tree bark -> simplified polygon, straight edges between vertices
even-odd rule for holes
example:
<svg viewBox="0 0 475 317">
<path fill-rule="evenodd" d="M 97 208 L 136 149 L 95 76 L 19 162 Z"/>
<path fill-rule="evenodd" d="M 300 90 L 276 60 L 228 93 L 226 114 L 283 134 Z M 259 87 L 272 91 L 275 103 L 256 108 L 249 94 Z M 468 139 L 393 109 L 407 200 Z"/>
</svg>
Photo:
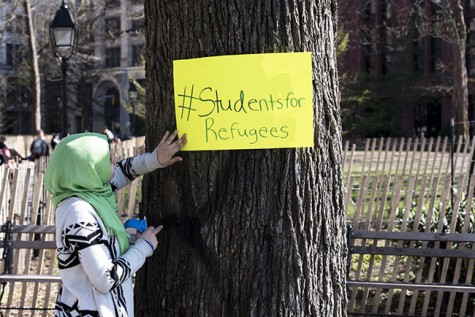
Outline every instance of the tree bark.
<svg viewBox="0 0 475 317">
<path fill-rule="evenodd" d="M 146 123 L 147 149 L 152 150 L 166 130 L 175 130 L 172 60 L 209 56 L 253 53 L 305 51 L 312 52 L 313 71 L 315 144 L 313 148 L 229 151 L 183 152 L 184 161 L 145 176 L 143 181 L 141 213 L 147 216 L 150 225 L 164 224 L 164 231 L 159 234 L 159 248 L 138 273 L 136 280 L 136 316 L 346 316 L 346 246 L 342 183 L 341 132 L 338 83 L 335 52 L 336 0 L 240 1 L 179 0 L 173 1 L 159 1 L 145 0 L 146 27 L 147 119 Z"/>
</svg>

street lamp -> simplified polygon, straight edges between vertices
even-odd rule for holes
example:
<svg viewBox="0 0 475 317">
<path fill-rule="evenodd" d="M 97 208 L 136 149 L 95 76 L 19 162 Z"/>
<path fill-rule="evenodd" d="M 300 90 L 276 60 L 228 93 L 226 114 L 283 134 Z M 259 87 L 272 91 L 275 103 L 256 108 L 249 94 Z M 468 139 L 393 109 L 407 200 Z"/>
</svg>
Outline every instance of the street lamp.
<svg viewBox="0 0 475 317">
<path fill-rule="evenodd" d="M 61 62 L 62 73 L 63 77 L 63 115 L 62 136 L 64 137 L 68 135 L 68 123 L 67 110 L 68 106 L 67 93 L 67 82 L 68 60 L 72 57 L 75 52 L 76 46 L 76 31 L 75 24 L 72 19 L 67 6 L 63 0 L 61 6 L 57 11 L 50 26 L 50 34 L 53 50 L 55 57 L 59 58 Z"/>
<path fill-rule="evenodd" d="M 132 136 L 134 136 L 135 118 L 135 101 L 137 100 L 138 96 L 138 91 L 134 83 L 130 81 L 129 86 L 129 92 L 128 90 L 129 98 L 130 103 L 131 101 L 132 109 L 132 115 L 131 132 Z"/>
</svg>

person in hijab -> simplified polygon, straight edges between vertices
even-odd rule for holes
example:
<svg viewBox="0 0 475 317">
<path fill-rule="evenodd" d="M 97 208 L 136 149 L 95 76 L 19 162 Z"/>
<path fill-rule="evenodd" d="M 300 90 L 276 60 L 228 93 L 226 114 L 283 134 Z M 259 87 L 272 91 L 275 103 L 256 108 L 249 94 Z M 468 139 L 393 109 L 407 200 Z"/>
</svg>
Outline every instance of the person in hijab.
<svg viewBox="0 0 475 317">
<path fill-rule="evenodd" d="M 132 275 L 144 264 L 146 258 L 152 255 L 158 244 L 156 235 L 163 228 L 150 226 L 135 240 L 133 245 L 129 244 L 129 236 L 117 214 L 117 205 L 113 191 L 123 187 L 139 176 L 163 167 L 169 166 L 183 159 L 175 155 L 186 143 L 186 134 L 176 140 L 177 131 L 171 134 L 167 131 L 153 152 L 125 159 L 117 163 L 111 155 L 106 135 L 97 133 L 83 133 L 71 135 L 61 140 L 52 153 L 45 174 L 45 185 L 52 197 L 52 202 L 56 209 L 56 240 L 58 265 L 63 283 L 55 304 L 55 317 L 76 316 L 130 317 L 134 315 Z"/>
</svg>

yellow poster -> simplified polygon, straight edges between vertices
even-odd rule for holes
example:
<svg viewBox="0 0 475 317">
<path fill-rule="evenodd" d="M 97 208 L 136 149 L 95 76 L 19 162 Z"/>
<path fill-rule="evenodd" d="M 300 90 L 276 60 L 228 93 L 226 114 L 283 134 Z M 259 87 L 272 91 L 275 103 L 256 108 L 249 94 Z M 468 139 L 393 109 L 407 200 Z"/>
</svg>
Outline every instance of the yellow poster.
<svg viewBox="0 0 475 317">
<path fill-rule="evenodd" d="M 311 53 L 272 53 L 264 54 L 220 56 L 174 61 L 174 93 L 177 127 L 180 134 L 187 133 L 188 144 L 182 150 L 194 151 L 199 150 L 219 150 L 312 147 L 314 143 L 312 77 Z"/>
</svg>

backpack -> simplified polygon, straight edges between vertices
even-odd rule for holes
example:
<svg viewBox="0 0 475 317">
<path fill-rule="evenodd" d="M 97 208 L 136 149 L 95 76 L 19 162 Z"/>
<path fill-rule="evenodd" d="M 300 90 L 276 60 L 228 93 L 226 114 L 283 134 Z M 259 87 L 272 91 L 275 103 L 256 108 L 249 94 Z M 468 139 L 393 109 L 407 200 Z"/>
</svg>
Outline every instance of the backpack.
<svg viewBox="0 0 475 317">
<path fill-rule="evenodd" d="M 31 147 L 31 151 L 32 153 L 35 157 L 39 157 L 43 155 L 44 154 L 44 150 L 43 141 L 40 139 L 35 139 L 32 144 Z"/>
</svg>

